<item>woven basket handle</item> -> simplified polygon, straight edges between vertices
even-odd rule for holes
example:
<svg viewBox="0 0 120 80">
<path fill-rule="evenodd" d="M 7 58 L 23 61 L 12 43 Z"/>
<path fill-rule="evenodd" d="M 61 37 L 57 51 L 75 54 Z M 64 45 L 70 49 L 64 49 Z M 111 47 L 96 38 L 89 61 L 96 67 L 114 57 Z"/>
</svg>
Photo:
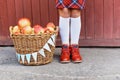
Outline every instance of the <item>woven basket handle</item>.
<svg viewBox="0 0 120 80">
<path fill-rule="evenodd" d="M 55 34 L 58 35 L 59 29 L 59 28 L 60 27 L 56 26 Z"/>
<path fill-rule="evenodd" d="M 11 26 L 9 27 L 10 37 L 11 37 L 13 33 L 12 30 L 13 30 L 13 26 Z"/>
</svg>

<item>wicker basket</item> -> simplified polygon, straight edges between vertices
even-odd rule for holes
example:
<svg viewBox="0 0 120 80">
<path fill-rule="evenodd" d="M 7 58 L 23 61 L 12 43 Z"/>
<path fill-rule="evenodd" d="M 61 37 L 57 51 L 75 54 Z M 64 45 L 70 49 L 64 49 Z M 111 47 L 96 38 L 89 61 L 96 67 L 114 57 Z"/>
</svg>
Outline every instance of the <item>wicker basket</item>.
<svg viewBox="0 0 120 80">
<path fill-rule="evenodd" d="M 18 61 L 20 64 L 27 65 L 37 65 L 46 64 L 52 62 L 53 58 L 54 50 L 55 50 L 55 46 L 56 34 L 57 36 L 56 32 L 52 32 L 54 33 L 49 33 L 37 35 L 11 35 L 12 40 L 15 48 L 16 50 L 16 55 L 18 59 Z"/>
</svg>

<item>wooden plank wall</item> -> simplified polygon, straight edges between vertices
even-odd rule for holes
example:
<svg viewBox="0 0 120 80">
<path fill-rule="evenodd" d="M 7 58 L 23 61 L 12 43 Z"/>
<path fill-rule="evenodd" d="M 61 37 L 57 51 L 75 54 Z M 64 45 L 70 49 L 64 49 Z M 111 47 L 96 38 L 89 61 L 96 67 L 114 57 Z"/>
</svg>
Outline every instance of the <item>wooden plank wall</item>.
<svg viewBox="0 0 120 80">
<path fill-rule="evenodd" d="M 50 23 L 50 21 L 55 23 L 56 26 L 58 23 L 57 11 L 55 7 L 55 3 L 56 2 L 52 1 L 53 2 L 52 4 L 50 0 L 0 0 L 0 45 L 12 45 L 12 43 L 9 36 L 9 32 L 8 29 L 10 25 L 16 25 L 18 20 L 23 17 L 26 17 L 30 19 L 32 23 L 32 25 L 39 24 L 43 26 L 45 26 L 49 21 Z"/>
<path fill-rule="evenodd" d="M 120 0 L 86 0 L 86 6 L 84 10 L 82 12 L 82 29 L 80 39 L 80 45 L 83 46 L 120 46 L 120 7 Z M 40 24 L 43 26 L 44 26 L 49 22 L 51 21 L 55 23 L 55 25 L 58 25 L 58 15 L 57 11 L 55 7 L 55 0 L 0 0 L 0 45 L 12 45 L 9 35 L 8 27 L 11 25 L 16 25 L 19 18 L 23 17 L 27 17 L 32 21 L 32 25 L 39 24 Z M 58 37 L 57 41 L 57 45 L 61 45 L 60 37 Z"/>
<path fill-rule="evenodd" d="M 84 38 L 80 40 L 80 45 L 87 46 L 112 46 L 116 47 L 115 46 L 119 47 L 120 45 L 120 23 L 119 25 L 120 21 L 120 0 L 85 0 L 87 1 L 86 3 L 86 7 L 83 14 L 84 14 L 83 21 L 84 19 L 83 24 L 85 24 L 81 27 L 84 28 L 84 31 L 81 32 L 85 32 L 85 35 L 82 36 L 86 36 Z"/>
</svg>

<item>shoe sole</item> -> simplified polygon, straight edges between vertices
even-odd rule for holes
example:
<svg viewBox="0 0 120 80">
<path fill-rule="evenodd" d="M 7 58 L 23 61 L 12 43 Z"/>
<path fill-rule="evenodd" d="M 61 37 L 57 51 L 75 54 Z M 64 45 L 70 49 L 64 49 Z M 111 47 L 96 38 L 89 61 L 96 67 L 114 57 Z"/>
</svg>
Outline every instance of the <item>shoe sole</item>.
<svg viewBox="0 0 120 80">
<path fill-rule="evenodd" d="M 71 62 L 78 63 L 82 63 L 82 61 L 73 61 Z"/>
<path fill-rule="evenodd" d="M 59 61 L 62 63 L 70 63 L 70 61 Z"/>
</svg>

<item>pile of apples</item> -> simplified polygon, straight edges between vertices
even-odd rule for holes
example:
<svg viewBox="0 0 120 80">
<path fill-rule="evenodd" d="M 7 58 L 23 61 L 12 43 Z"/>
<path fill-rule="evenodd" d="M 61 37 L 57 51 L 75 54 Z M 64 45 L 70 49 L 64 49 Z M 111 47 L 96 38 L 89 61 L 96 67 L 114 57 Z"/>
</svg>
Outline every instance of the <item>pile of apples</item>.
<svg viewBox="0 0 120 80">
<path fill-rule="evenodd" d="M 55 23 L 50 22 L 46 25 L 47 26 L 43 28 L 42 26 L 38 24 L 33 26 L 34 27 L 31 27 L 31 23 L 29 19 L 27 18 L 22 18 L 18 20 L 18 24 L 15 26 L 14 27 L 12 26 L 9 27 L 10 33 L 16 35 L 22 35 L 20 34 L 29 35 L 27 34 L 38 35 L 44 33 L 50 33 L 55 32 L 57 28 L 54 24 Z"/>
</svg>

